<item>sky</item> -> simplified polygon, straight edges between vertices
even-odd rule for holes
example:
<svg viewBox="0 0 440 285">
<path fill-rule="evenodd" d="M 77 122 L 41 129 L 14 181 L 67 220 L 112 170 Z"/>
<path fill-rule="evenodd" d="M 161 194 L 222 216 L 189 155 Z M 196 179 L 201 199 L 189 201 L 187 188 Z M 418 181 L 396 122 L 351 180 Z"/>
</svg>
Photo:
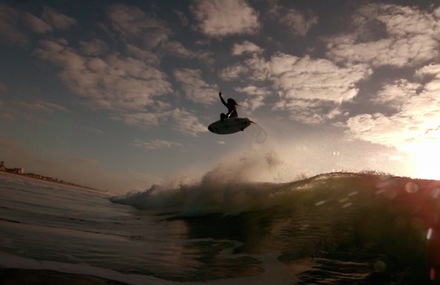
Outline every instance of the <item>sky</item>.
<svg viewBox="0 0 440 285">
<path fill-rule="evenodd" d="M 258 180 L 281 181 L 333 171 L 374 171 L 417 178 L 440 179 L 440 6 L 438 1 L 369 1 L 331 0 L 325 1 L 237 0 L 151 1 L 129 0 L 56 0 L 51 1 L 3 0 L 0 5 L 0 158 L 9 167 L 20 167 L 24 170 L 114 192 L 124 192 L 148 188 L 152 184 L 202 177 L 205 173 L 218 172 L 226 177 L 246 175 Z M 230 135 L 216 135 L 206 130 L 209 124 L 219 119 L 219 114 L 227 111 L 217 96 L 220 90 L 226 98 L 233 98 L 239 103 L 238 114 L 257 123 L 242 132 Z"/>
</svg>

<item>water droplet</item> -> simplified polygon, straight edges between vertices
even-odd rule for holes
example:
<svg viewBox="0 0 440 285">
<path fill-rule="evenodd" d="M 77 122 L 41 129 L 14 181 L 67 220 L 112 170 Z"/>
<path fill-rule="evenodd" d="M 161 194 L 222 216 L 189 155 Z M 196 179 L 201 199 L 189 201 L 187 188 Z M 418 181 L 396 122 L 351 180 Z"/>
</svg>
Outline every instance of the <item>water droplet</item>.
<svg viewBox="0 0 440 285">
<path fill-rule="evenodd" d="M 435 280 L 436 276 L 436 272 L 435 268 L 431 268 L 430 271 L 430 280 Z"/>
<path fill-rule="evenodd" d="M 344 203 L 350 200 L 349 199 L 349 198 L 343 198 L 339 200 L 340 203 Z"/>
<path fill-rule="evenodd" d="M 432 197 L 435 199 L 437 199 L 440 193 L 440 188 L 434 188 L 431 193 Z"/>
<path fill-rule="evenodd" d="M 433 231 L 432 228 L 429 228 L 426 235 L 426 239 L 429 240 L 432 238 Z"/>
<path fill-rule="evenodd" d="M 409 182 L 405 184 L 405 190 L 409 193 L 416 193 L 419 189 L 419 188 L 417 184 L 413 182 Z"/>
<path fill-rule="evenodd" d="M 379 272 L 383 272 L 386 271 L 386 267 L 387 267 L 386 263 L 380 260 L 379 260 L 374 263 L 374 267 L 375 271 Z"/>
<path fill-rule="evenodd" d="M 375 194 L 378 195 L 379 195 L 385 192 L 387 190 L 383 189 L 380 189 L 376 191 Z"/>
</svg>

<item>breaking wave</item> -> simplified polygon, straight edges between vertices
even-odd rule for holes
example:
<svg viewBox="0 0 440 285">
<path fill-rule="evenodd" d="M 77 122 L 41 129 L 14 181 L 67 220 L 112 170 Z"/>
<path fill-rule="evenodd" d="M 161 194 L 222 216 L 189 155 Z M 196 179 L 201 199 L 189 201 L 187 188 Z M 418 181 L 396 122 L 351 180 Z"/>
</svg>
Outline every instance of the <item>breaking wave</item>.
<svg viewBox="0 0 440 285">
<path fill-rule="evenodd" d="M 142 211 L 147 211 L 157 214 L 166 214 L 170 218 L 186 219 L 198 238 L 225 238 L 238 241 L 243 244 L 236 252 L 262 252 L 273 251 L 280 252 L 279 260 L 294 269 L 308 260 L 314 265 L 300 274 L 301 284 L 364 284 L 365 280 L 393 280 L 400 284 L 412 284 L 410 280 L 424 281 L 435 278 L 440 266 L 440 250 L 427 250 L 427 248 L 440 248 L 440 241 L 437 237 L 440 228 L 438 224 L 440 181 L 421 180 L 370 173 L 356 173 L 340 172 L 323 174 L 296 181 L 283 183 L 261 183 L 230 179 L 226 181 L 218 179 L 214 171 L 204 176 L 199 183 L 176 185 L 170 188 L 155 185 L 145 191 L 112 197 L 111 202 L 130 205 Z"/>
</svg>

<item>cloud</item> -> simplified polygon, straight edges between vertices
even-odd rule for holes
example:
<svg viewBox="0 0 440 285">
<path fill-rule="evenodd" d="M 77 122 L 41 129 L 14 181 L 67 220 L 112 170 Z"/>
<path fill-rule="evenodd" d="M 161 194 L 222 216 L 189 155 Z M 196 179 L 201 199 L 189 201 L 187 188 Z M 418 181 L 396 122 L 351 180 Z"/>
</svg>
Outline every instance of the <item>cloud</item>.
<svg viewBox="0 0 440 285">
<path fill-rule="evenodd" d="M 431 13 L 419 10 L 414 7 L 406 7 L 389 4 L 376 3 L 363 6 L 353 17 L 354 32 L 350 34 L 327 38 L 328 57 L 339 63 L 348 64 L 368 63 L 376 67 L 387 65 L 399 67 L 424 63 L 437 59 L 439 55 L 438 46 L 440 27 L 439 19 L 435 12 Z"/>
<path fill-rule="evenodd" d="M 285 54 L 278 53 L 271 58 L 269 65 L 271 77 L 280 93 L 281 97 L 287 100 L 296 99 L 306 99 L 311 100 L 315 99 L 339 103 L 350 100 L 357 94 L 358 89 L 355 85 L 356 82 L 371 74 L 371 70 L 365 66 L 359 65 L 353 67 L 347 68 L 340 67 L 325 59 L 313 59 L 308 56 L 301 58 Z"/>
<path fill-rule="evenodd" d="M 440 64 L 428 64 L 430 65 L 426 65 L 416 70 L 415 75 L 415 76 L 419 78 L 423 78 L 425 76 L 438 76 L 436 75 L 440 74 Z"/>
<path fill-rule="evenodd" d="M 273 110 L 283 110 L 288 111 L 289 117 L 292 120 L 305 124 L 310 125 L 314 125 L 323 124 L 333 120 L 336 121 L 336 118 L 344 114 L 341 105 L 326 101 L 314 100 L 297 99 L 295 100 L 280 100 L 274 104 Z"/>
<path fill-rule="evenodd" d="M 0 94 L 7 94 L 9 89 L 6 84 L 5 84 L 1 82 L 0 83 Z"/>
<path fill-rule="evenodd" d="M 175 142 L 164 140 L 159 139 L 155 139 L 151 141 L 140 141 L 138 140 L 132 143 L 134 146 L 151 150 L 155 150 L 167 148 L 176 147 L 182 147 L 182 144 Z"/>
<path fill-rule="evenodd" d="M 168 42 L 164 42 L 161 47 L 164 48 L 166 52 L 172 55 L 189 58 L 189 57 L 193 57 L 194 55 L 191 51 L 185 48 L 182 43 L 175 41 L 166 41 Z"/>
<path fill-rule="evenodd" d="M 187 111 L 178 107 L 171 112 L 171 117 L 175 120 L 176 124 L 177 125 L 173 128 L 176 130 L 180 132 L 185 134 L 189 134 L 195 136 L 199 133 L 207 132 L 207 129 L 205 125 L 201 124 L 198 120 L 199 119 Z"/>
<path fill-rule="evenodd" d="M 23 101 L 16 101 L 15 104 L 19 106 L 28 110 L 45 112 L 48 113 L 52 113 L 56 111 L 69 112 L 71 112 L 66 108 L 58 104 L 47 102 L 40 100 L 38 100 L 33 102 Z"/>
<path fill-rule="evenodd" d="M 362 114 L 350 118 L 347 122 L 348 129 L 347 133 L 352 137 L 403 150 L 429 143 L 437 144 L 440 139 L 440 100 L 437 95 L 440 90 L 440 72 L 428 82 L 422 84 L 409 82 L 405 80 L 399 80 L 392 84 L 384 86 L 373 100 L 380 100 L 383 102 L 390 101 L 395 108 L 393 114 L 387 115 L 382 113 Z M 433 70 L 431 65 L 421 70 Z"/>
<path fill-rule="evenodd" d="M 5 102 L 0 100 L 0 118 L 6 120 L 8 120 L 12 118 L 13 117 L 11 111 L 11 109 L 7 107 L 5 103 L 3 103 Z"/>
<path fill-rule="evenodd" d="M 288 111 L 291 119 L 307 124 L 319 124 L 333 120 L 346 114 L 341 104 L 352 101 L 359 92 L 358 82 L 369 77 L 372 73 L 372 69 L 367 65 L 363 64 L 353 65 L 345 67 L 338 65 L 327 59 L 313 58 L 309 56 L 301 57 L 278 52 L 268 60 L 256 53 L 244 60 L 242 64 L 236 64 L 221 70 L 219 76 L 225 80 L 243 79 L 251 83 L 246 87 L 238 88 L 234 90 L 254 96 L 246 100 L 245 105 L 253 110 L 263 106 L 265 98 L 270 97 L 277 100 L 273 105 L 274 110 Z M 262 93 L 256 93 L 259 88 Z M 277 94 L 277 99 L 271 94 Z M 265 88 L 257 86 L 266 86 Z"/>
<path fill-rule="evenodd" d="M 174 75 L 176 79 L 181 85 L 186 97 L 191 101 L 195 103 L 206 105 L 211 105 L 218 100 L 216 96 L 219 90 L 217 86 L 213 84 L 209 84 L 205 82 L 202 78 L 202 71 L 195 69 L 180 69 L 174 70 Z"/>
<path fill-rule="evenodd" d="M 84 55 L 89 56 L 97 56 L 104 55 L 109 49 L 107 45 L 104 41 L 97 39 L 93 39 L 89 41 L 80 41 L 79 44 L 80 50 Z"/>
<path fill-rule="evenodd" d="M 400 148 L 399 147 L 412 139 L 413 132 L 407 132 L 411 127 L 407 124 L 408 117 L 393 116 L 388 117 L 380 113 L 376 113 L 372 114 L 362 114 L 351 118 L 346 122 L 349 129 L 349 133 L 352 137 L 366 141 L 387 146 Z M 419 128 L 415 126 L 417 130 Z"/>
<path fill-rule="evenodd" d="M 118 112 L 112 116 L 116 120 L 124 121 L 126 124 L 133 125 L 141 125 L 156 126 L 158 125 L 160 120 L 167 116 L 163 114 L 158 112 L 131 112 L 125 112 L 121 111 L 123 112 Z"/>
<path fill-rule="evenodd" d="M 258 18 L 258 13 L 243 0 L 216 0 L 208 1 L 198 0 L 191 6 L 191 10 L 198 22 L 197 29 L 206 35 L 211 37 L 220 36 L 227 36 L 237 34 L 253 34 L 259 29 L 260 25 Z"/>
<path fill-rule="evenodd" d="M 292 32 L 294 35 L 305 36 L 308 32 L 313 26 L 318 24 L 319 18 L 310 10 L 300 10 L 293 8 L 288 7 L 280 3 L 280 1 L 271 1 L 271 7 L 266 14 L 272 19 L 276 21 L 283 26 L 282 28 Z"/>
<path fill-rule="evenodd" d="M 5 4 L 0 4 L 0 38 L 12 45 L 15 45 L 23 47 L 27 46 L 31 43 L 31 39 L 28 34 L 28 30 L 38 34 L 47 34 L 51 32 L 55 29 L 61 30 L 65 30 L 78 24 L 76 20 L 50 7 L 44 7 L 41 18 L 30 13 L 19 10 Z"/>
<path fill-rule="evenodd" d="M 23 21 L 26 26 L 30 29 L 36 33 L 41 34 L 43 34 L 48 33 L 52 31 L 52 27 L 47 23 L 39 18 L 29 13 L 25 12 L 24 14 L 23 12 Z"/>
<path fill-rule="evenodd" d="M 243 43 L 239 44 L 234 44 L 233 48 L 232 49 L 232 54 L 235 55 L 240 55 L 248 53 L 252 54 L 253 53 L 261 54 L 264 50 L 260 47 L 253 43 L 248 41 L 244 41 Z"/>
<path fill-rule="evenodd" d="M 4 120 L 9 120 L 13 118 L 13 114 L 11 112 L 10 108 L 8 108 L 4 102 L 0 100 L 0 118 Z"/>
<path fill-rule="evenodd" d="M 249 72 L 249 69 L 241 64 L 235 64 L 235 65 L 222 69 L 219 73 L 219 77 L 224 80 L 227 81 L 231 81 L 239 78 Z"/>
<path fill-rule="evenodd" d="M 189 20 L 187 16 L 181 11 L 178 10 L 174 10 L 173 12 L 178 18 L 180 22 L 183 26 L 188 26 L 189 24 Z"/>
<path fill-rule="evenodd" d="M 153 65 L 157 65 L 160 63 L 160 59 L 158 55 L 148 50 L 140 48 L 134 45 L 128 44 L 127 43 L 126 48 L 128 55 L 137 59 L 142 60 L 148 63 Z"/>
<path fill-rule="evenodd" d="M 109 6 L 106 10 L 113 36 L 118 36 L 126 53 L 122 53 L 99 38 L 87 41 L 79 41 L 77 45 L 70 43 L 64 39 L 42 39 L 33 53 L 41 58 L 62 67 L 59 77 L 73 93 L 83 98 L 92 109 L 109 111 L 112 119 L 124 122 L 131 125 L 140 125 L 155 126 L 170 118 L 179 120 L 176 129 L 186 134 L 196 134 L 201 131 L 202 125 L 186 111 L 173 111 L 172 102 L 176 97 L 165 97 L 165 95 L 174 93 L 165 73 L 160 70 L 161 57 L 166 55 L 190 58 L 209 58 L 209 52 L 194 52 L 187 49 L 180 42 L 169 40 L 171 32 L 166 23 L 136 7 L 119 4 Z M 203 81 L 201 72 L 196 70 L 182 69 L 174 72 L 175 77 L 182 87 L 186 99 L 204 105 L 212 104 L 216 99 L 218 88 Z M 185 119 L 179 118 L 179 113 L 183 115 Z"/>
<path fill-rule="evenodd" d="M 213 58 L 214 56 L 214 52 L 207 50 L 200 50 L 194 51 L 189 49 L 184 46 L 181 42 L 172 40 L 167 40 L 160 43 L 160 44 L 154 52 L 154 53 L 158 58 L 171 57 L 175 57 L 187 59 L 199 59 L 203 61 L 208 64 L 212 64 L 214 62 Z"/>
<path fill-rule="evenodd" d="M 42 100 L 33 100 L 23 101 L 17 100 L 13 101 L 11 100 L 9 101 L 0 101 L 0 118 L 7 120 L 17 119 L 24 120 L 34 123 L 40 122 L 40 117 L 35 116 L 38 112 L 39 114 L 43 113 L 50 114 L 58 112 L 72 113 L 69 109 L 61 105 L 55 103 L 49 102 Z"/>
<path fill-rule="evenodd" d="M 249 97 L 242 103 L 243 102 L 238 103 L 243 107 L 248 108 L 252 111 L 254 111 L 259 108 L 263 106 L 264 106 L 264 99 L 269 96 L 270 92 L 268 88 L 262 87 L 258 87 L 253 85 L 249 85 L 245 87 L 238 87 L 233 89 L 238 92 L 247 94 Z"/>
<path fill-rule="evenodd" d="M 405 102 L 418 94 L 418 90 L 420 89 L 421 85 L 417 83 L 412 83 L 405 79 L 400 79 L 391 84 L 386 84 L 371 100 L 372 102 L 399 110 L 401 109 Z"/>
<path fill-rule="evenodd" d="M 268 65 L 268 63 L 264 58 L 257 55 L 258 54 L 254 54 L 249 58 L 244 61 L 245 64 L 248 68 L 250 70 L 248 79 L 255 82 L 256 81 L 264 81 L 268 79 L 270 75 L 270 69 Z"/>
<path fill-rule="evenodd" d="M 123 114 L 128 111 L 135 111 L 140 112 L 156 105 L 161 96 L 167 93 L 171 92 L 171 85 L 166 79 L 166 75 L 153 65 L 151 65 L 144 61 L 129 57 L 124 57 L 116 53 L 101 58 L 95 57 L 86 57 L 76 50 L 68 46 L 66 41 L 62 40 L 54 41 L 46 40 L 42 41 L 34 53 L 43 59 L 47 60 L 63 67 L 60 77 L 72 91 L 86 99 L 93 108 L 109 110 Z"/>
<path fill-rule="evenodd" d="M 158 46 L 161 43 L 168 40 L 171 30 L 166 23 L 154 17 L 148 15 L 138 7 L 121 4 L 115 4 L 107 7 L 107 15 L 111 21 L 111 25 L 118 33 L 122 38 L 134 41 L 141 39 L 145 47 L 153 48 Z"/>
<path fill-rule="evenodd" d="M 16 45 L 22 47 L 29 45 L 30 40 L 27 34 L 18 27 L 19 21 L 19 17 L 20 13 L 16 10 L 10 6 L 6 4 L 0 3 L 0 39 L 12 45 Z"/>
<path fill-rule="evenodd" d="M 282 16 L 281 16 L 279 20 L 281 24 L 292 30 L 295 35 L 305 36 L 312 27 L 318 23 L 318 17 L 310 12 L 306 15 L 302 12 L 295 9 L 288 9 L 286 13 Z"/>
<path fill-rule="evenodd" d="M 272 80 L 280 98 L 274 105 L 274 109 L 279 110 L 286 110 L 291 112 L 291 118 L 306 123 L 321 123 L 326 120 L 332 119 L 344 112 L 337 109 L 342 103 L 352 100 L 358 93 L 359 89 L 355 86 L 357 82 L 369 76 L 372 71 L 364 65 L 358 65 L 350 67 L 339 67 L 330 61 L 323 59 L 313 59 L 308 56 L 301 58 L 285 54 L 279 53 L 272 57 L 268 64 L 268 68 L 270 72 L 270 79 Z"/>
<path fill-rule="evenodd" d="M 362 7 L 354 16 L 355 32 L 351 34 L 347 34 L 329 41 L 331 50 L 327 53 L 339 63 L 352 64 L 361 62 L 370 64 L 374 67 L 389 65 L 406 70 L 419 66 L 423 63 L 436 62 L 439 55 L 438 48 L 440 26 L 438 9 L 434 10 L 422 11 L 417 8 L 383 4 L 369 4 Z M 414 71 L 414 77 L 408 76 L 386 83 L 378 90 L 377 94 L 369 98 L 369 102 L 380 107 L 381 112 L 367 113 L 362 113 L 347 119 L 347 134 L 351 137 L 413 153 L 425 148 L 429 150 L 431 146 L 437 145 L 440 138 L 440 101 L 437 95 L 440 90 L 440 68 L 438 64 L 429 64 L 421 67 Z"/>
<path fill-rule="evenodd" d="M 42 18 L 53 27 L 60 30 L 65 30 L 71 27 L 71 26 L 75 26 L 79 24 L 77 22 L 75 19 L 68 16 L 52 8 L 46 6 L 43 10 Z"/>
</svg>

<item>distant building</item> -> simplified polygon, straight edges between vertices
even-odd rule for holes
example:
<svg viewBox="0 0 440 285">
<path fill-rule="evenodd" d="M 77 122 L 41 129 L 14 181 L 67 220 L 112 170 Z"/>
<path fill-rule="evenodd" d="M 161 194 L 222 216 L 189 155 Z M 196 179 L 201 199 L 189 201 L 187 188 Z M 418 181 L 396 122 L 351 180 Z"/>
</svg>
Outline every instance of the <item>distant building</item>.
<svg viewBox="0 0 440 285">
<path fill-rule="evenodd" d="M 24 169 L 22 168 L 12 168 L 14 169 L 9 169 L 8 172 L 18 174 L 22 174 L 24 173 Z"/>
<path fill-rule="evenodd" d="M 12 173 L 17 174 L 24 174 L 24 169 L 22 168 L 7 168 L 5 165 L 4 161 L 0 161 L 0 171 Z"/>
<path fill-rule="evenodd" d="M 0 164 L 0 171 L 7 171 L 7 169 L 4 165 L 4 161 L 1 161 Z"/>
</svg>

